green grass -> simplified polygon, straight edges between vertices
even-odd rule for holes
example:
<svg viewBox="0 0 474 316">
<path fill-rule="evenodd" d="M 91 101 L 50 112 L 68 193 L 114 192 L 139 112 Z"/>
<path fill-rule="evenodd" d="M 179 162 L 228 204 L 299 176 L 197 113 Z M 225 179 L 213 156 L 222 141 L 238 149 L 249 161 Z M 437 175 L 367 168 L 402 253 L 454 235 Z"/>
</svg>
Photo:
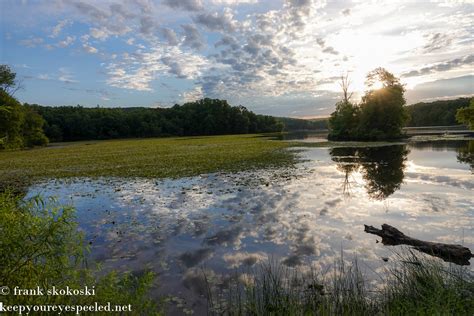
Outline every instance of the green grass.
<svg viewBox="0 0 474 316">
<path fill-rule="evenodd" d="M 237 271 L 229 281 L 224 283 L 224 288 L 208 284 L 208 301 L 210 313 L 216 315 L 364 315 L 474 315 L 474 275 L 465 267 L 448 265 L 436 259 L 406 251 L 400 253 L 397 261 L 381 278 L 381 287 L 375 287 L 359 267 L 358 260 L 354 259 L 351 263 L 344 263 L 342 256 L 335 262 L 331 270 L 324 274 L 313 269 L 288 268 L 277 262 L 267 262 L 247 271 Z"/>
<path fill-rule="evenodd" d="M 233 135 L 227 136 L 138 139 L 68 143 L 58 144 L 44 148 L 28 150 L 0 152 L 0 188 L 12 185 L 21 186 L 27 179 L 30 183 L 39 179 L 77 177 L 135 177 L 158 178 L 176 178 L 214 172 L 231 172 L 268 167 L 275 167 L 291 165 L 294 161 L 294 155 L 283 149 L 291 146 L 288 143 L 270 140 L 260 135 Z"/>
</svg>

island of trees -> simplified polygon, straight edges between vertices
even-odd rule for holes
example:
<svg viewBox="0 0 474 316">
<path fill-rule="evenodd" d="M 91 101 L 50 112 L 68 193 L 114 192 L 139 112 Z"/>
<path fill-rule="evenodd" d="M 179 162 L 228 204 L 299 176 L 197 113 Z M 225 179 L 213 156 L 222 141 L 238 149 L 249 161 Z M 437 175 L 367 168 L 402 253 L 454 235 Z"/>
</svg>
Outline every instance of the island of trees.
<svg viewBox="0 0 474 316">
<path fill-rule="evenodd" d="M 470 98 L 461 98 L 454 100 L 437 101 L 429 103 L 420 103 L 409 106 L 405 106 L 406 101 L 404 97 L 405 88 L 398 78 L 383 68 L 378 68 L 368 73 L 366 83 L 369 88 L 358 105 L 350 101 L 351 96 L 348 92 L 349 82 L 347 75 L 341 78 L 341 85 L 343 93 L 343 99 L 336 104 L 336 109 L 329 118 L 329 139 L 336 140 L 389 140 L 398 139 L 404 136 L 402 129 L 405 126 L 447 126 L 461 123 L 474 130 L 474 100 Z M 376 82 L 380 83 L 381 87 L 377 89 L 374 88 Z"/>
<path fill-rule="evenodd" d="M 348 92 L 349 86 L 348 76 L 342 77 L 341 84 L 343 92 L 343 100 L 336 104 L 336 111 L 332 113 L 329 122 L 330 128 L 329 139 L 336 140 L 383 140 L 396 139 L 403 136 L 402 129 L 408 118 L 407 112 L 404 106 L 406 102 L 404 95 L 405 89 L 398 78 L 383 68 L 378 68 L 368 73 L 366 83 L 369 88 L 364 95 L 360 104 L 355 104 L 350 101 L 351 96 Z M 375 90 L 374 86 L 377 82 L 381 84 L 381 88 Z"/>
</svg>

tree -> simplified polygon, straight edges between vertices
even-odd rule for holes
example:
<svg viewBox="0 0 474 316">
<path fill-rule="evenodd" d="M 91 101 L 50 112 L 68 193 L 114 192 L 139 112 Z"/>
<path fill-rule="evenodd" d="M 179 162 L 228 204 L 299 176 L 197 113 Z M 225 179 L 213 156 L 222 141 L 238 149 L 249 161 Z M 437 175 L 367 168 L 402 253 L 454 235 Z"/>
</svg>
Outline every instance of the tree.
<svg viewBox="0 0 474 316">
<path fill-rule="evenodd" d="M 348 92 L 350 84 L 347 73 L 345 76 L 341 76 L 340 86 L 341 86 L 343 93 L 343 100 L 336 103 L 336 111 L 332 113 L 329 122 L 330 131 L 329 136 L 328 134 L 329 139 L 341 140 L 346 139 L 351 139 L 355 134 L 358 123 L 359 108 L 355 105 L 350 102 L 351 95 L 353 94 Z"/>
<path fill-rule="evenodd" d="M 407 120 L 408 116 L 404 107 L 406 101 L 404 97 L 405 88 L 398 78 L 383 68 L 378 68 L 368 73 L 366 83 L 369 89 L 362 98 L 362 102 L 360 106 L 360 114 L 357 131 L 357 139 L 376 140 L 401 138 L 402 134 L 402 128 Z M 375 83 L 381 82 L 382 88 L 378 89 L 374 89 Z"/>
<path fill-rule="evenodd" d="M 465 107 L 458 109 L 456 115 L 456 119 L 459 123 L 467 125 L 472 131 L 474 128 L 474 98 L 471 98 L 469 107 Z"/>
<path fill-rule="evenodd" d="M 41 146 L 47 145 L 49 141 L 47 137 L 46 137 L 44 133 L 43 128 L 45 121 L 42 117 L 31 108 L 25 107 L 24 109 L 23 134 L 23 138 L 24 146 L 28 147 Z"/>
<path fill-rule="evenodd" d="M 23 117 L 23 113 L 21 104 L 17 100 L 11 96 L 2 88 L 0 91 L 0 149 L 10 149 L 19 148 L 23 147 L 22 129 Z"/>
<path fill-rule="evenodd" d="M 21 104 L 11 95 L 17 86 L 17 82 L 15 80 L 16 76 L 7 65 L 0 65 L 0 149 L 12 149 L 21 148 L 25 146 L 30 147 L 47 144 L 48 140 L 44 134 L 43 129 L 44 121 L 42 117 L 29 107 Z"/>
<path fill-rule="evenodd" d="M 1 89 L 11 95 L 17 84 L 15 80 L 16 76 L 16 73 L 12 72 L 9 66 L 7 65 L 0 65 L 0 89 Z"/>
</svg>

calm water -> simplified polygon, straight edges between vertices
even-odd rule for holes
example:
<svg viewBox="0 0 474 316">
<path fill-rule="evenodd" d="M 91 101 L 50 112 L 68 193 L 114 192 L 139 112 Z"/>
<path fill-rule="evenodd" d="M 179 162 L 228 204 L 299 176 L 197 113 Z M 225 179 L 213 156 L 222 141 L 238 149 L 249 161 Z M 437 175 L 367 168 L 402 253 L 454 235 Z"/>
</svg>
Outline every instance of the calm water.
<svg viewBox="0 0 474 316">
<path fill-rule="evenodd" d="M 363 232 L 363 224 L 377 226 L 386 223 L 398 228 L 407 235 L 424 240 L 463 244 L 474 250 L 474 194 L 473 157 L 474 141 L 447 141 L 364 148 L 325 148 L 305 149 L 299 154 L 303 160 L 296 168 L 233 174 L 214 174 L 176 180 L 122 180 L 118 179 L 59 181 L 52 181 L 32 187 L 30 193 L 57 196 L 61 202 L 73 204 L 77 208 L 79 224 L 92 248 L 92 257 L 108 268 L 137 271 L 150 269 L 159 273 L 159 287 L 157 294 L 171 294 L 185 299 L 185 306 L 203 312 L 206 302 L 200 298 L 206 292 L 201 278 L 203 269 L 220 281 L 237 269 L 242 269 L 266 259 L 277 260 L 290 267 L 327 269 L 338 258 L 342 249 L 347 259 L 357 255 L 369 271 L 381 272 L 386 264 L 381 257 L 394 257 L 393 249 L 376 242 L 377 237 Z"/>
</svg>

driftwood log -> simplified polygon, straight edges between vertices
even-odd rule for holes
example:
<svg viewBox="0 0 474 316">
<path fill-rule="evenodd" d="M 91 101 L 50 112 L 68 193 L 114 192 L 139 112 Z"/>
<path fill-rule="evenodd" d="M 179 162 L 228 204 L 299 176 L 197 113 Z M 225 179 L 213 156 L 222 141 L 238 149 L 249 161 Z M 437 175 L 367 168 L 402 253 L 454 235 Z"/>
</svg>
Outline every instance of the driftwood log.
<svg viewBox="0 0 474 316">
<path fill-rule="evenodd" d="M 382 237 L 382 243 L 385 245 L 406 245 L 413 246 L 413 248 L 424 253 L 441 258 L 442 259 L 447 262 L 451 262 L 460 265 L 470 265 L 469 260 L 474 257 L 469 248 L 459 245 L 430 242 L 424 241 L 409 237 L 394 227 L 387 224 L 383 224 L 382 229 L 378 229 L 372 226 L 364 225 L 365 227 L 364 231 L 368 233 L 377 235 Z"/>
</svg>

